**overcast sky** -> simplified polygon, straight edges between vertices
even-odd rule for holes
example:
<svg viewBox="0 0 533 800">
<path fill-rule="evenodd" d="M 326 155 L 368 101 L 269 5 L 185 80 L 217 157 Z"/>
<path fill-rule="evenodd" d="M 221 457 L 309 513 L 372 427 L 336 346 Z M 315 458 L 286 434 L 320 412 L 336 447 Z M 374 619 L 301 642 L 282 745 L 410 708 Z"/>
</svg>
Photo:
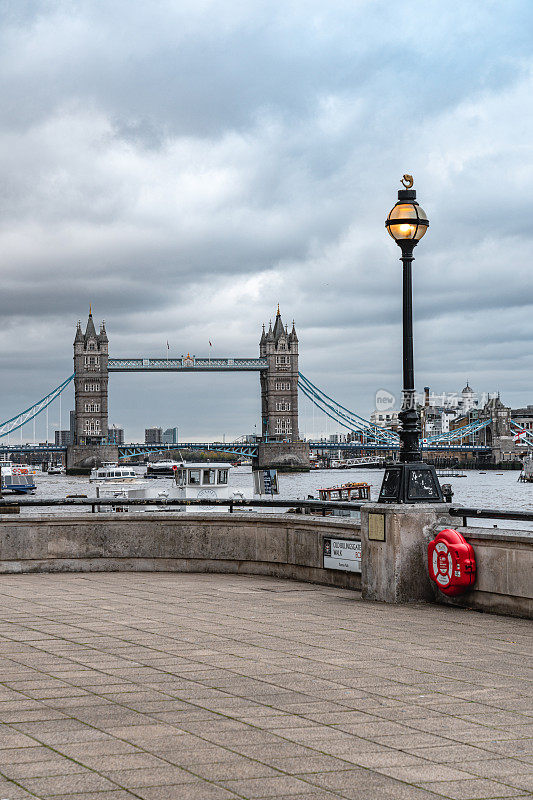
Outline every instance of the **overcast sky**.
<svg viewBox="0 0 533 800">
<path fill-rule="evenodd" d="M 0 0 L 0 205 L 2 421 L 34 402 L 72 373 L 72 342 L 78 317 L 85 323 L 90 302 L 97 323 L 105 317 L 112 356 L 159 356 L 192 353 L 226 356 L 257 356 L 260 331 L 280 303 L 284 321 L 295 319 L 300 341 L 300 371 L 342 403 L 368 417 L 378 388 L 399 391 L 401 380 L 401 269 L 398 250 L 383 228 L 403 173 L 410 173 L 432 227 L 414 254 L 416 387 L 428 385 L 437 392 L 460 390 L 468 379 L 476 391 L 499 391 L 510 406 L 532 404 L 533 328 L 533 158 L 533 6 L 529 0 L 432 2 L 225 0 Z M 125 425 L 127 440 L 139 440 L 146 425 L 179 426 L 181 439 L 229 437 L 251 431 L 259 419 L 259 378 L 252 375 L 111 375 L 109 422 Z M 301 433 L 334 432 L 312 414 L 302 402 Z M 63 400 L 63 416 L 72 405 L 72 391 Z"/>
</svg>

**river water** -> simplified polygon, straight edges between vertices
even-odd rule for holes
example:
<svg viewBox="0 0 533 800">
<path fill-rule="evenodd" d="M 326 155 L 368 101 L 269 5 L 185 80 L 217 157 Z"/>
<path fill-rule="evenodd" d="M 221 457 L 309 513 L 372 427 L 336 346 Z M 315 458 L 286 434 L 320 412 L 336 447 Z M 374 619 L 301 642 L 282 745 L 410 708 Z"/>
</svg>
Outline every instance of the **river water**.
<svg viewBox="0 0 533 800">
<path fill-rule="evenodd" d="M 441 483 L 451 483 L 454 494 L 453 503 L 470 507 L 526 511 L 533 511 L 533 483 L 518 483 L 519 471 L 505 471 L 500 473 L 493 471 L 482 472 L 469 469 L 462 478 L 442 477 Z M 317 489 L 353 481 L 366 481 L 371 487 L 371 500 L 377 500 L 383 476 L 383 470 L 373 469 L 349 469 L 345 470 L 317 470 L 305 473 L 278 474 L 280 499 L 307 499 L 308 495 L 318 496 Z M 37 485 L 36 498 L 59 498 L 75 494 L 95 496 L 95 487 L 86 476 L 57 476 L 39 472 L 35 477 Z M 251 490 L 252 483 L 251 467 L 237 467 L 230 470 L 232 488 Z M 475 524 L 493 527 L 496 523 L 499 528 L 512 528 L 533 529 L 533 523 L 480 520 Z M 54 506 L 53 514 L 79 513 L 80 507 L 63 508 Z M 37 507 L 22 510 L 23 515 L 46 513 L 49 509 Z M 168 479 L 161 479 L 153 482 L 168 486 Z M 144 474 L 144 468 L 135 467 L 140 477 Z"/>
</svg>

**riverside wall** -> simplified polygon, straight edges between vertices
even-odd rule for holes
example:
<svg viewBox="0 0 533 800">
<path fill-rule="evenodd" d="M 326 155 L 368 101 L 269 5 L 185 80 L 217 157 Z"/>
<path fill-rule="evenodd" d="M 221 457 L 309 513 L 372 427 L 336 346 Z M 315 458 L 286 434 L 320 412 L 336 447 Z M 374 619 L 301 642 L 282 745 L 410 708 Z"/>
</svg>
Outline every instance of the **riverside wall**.
<svg viewBox="0 0 533 800">
<path fill-rule="evenodd" d="M 162 571 L 234 573 L 268 575 L 360 590 L 360 573 L 325 570 L 323 566 L 323 539 L 328 537 L 358 540 L 360 528 L 357 522 L 348 518 L 321 518 L 288 514 L 217 513 L 128 512 L 119 514 L 89 513 L 51 517 L 0 517 L 0 573 L 80 571 Z"/>
<path fill-rule="evenodd" d="M 288 514 L 155 512 L 86 513 L 51 516 L 0 515 L 0 573 L 111 571 L 147 571 L 241 573 L 287 578 L 362 591 L 363 599 L 376 602 L 399 603 L 425 601 L 527 617 L 533 617 L 533 532 L 457 526 L 458 518 L 450 518 L 445 505 L 417 507 L 364 504 L 360 522 L 351 518 Z M 428 577 L 427 545 L 444 526 L 458 529 L 474 547 L 477 566 L 474 588 L 454 600 L 442 595 Z M 335 538 L 362 542 L 362 574 L 323 568 L 324 538 Z M 382 538 L 375 538 L 376 515 L 383 515 Z"/>
</svg>

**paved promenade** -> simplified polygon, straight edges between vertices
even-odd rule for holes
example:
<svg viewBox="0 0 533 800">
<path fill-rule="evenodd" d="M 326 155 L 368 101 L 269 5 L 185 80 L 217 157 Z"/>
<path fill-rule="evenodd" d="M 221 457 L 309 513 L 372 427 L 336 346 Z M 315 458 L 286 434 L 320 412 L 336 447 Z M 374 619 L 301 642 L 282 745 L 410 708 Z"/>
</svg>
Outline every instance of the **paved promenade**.
<svg viewBox="0 0 533 800">
<path fill-rule="evenodd" d="M 294 800 L 410 800 L 530 797 L 533 789 L 533 758 L 531 680 L 532 625 L 526 621 L 426 605 L 396 607 L 365 603 L 353 592 L 267 578 L 210 575 L 128 574 L 42 575 L 0 576 L 0 798 L 47 798 L 75 800 L 216 800 L 274 798 Z"/>
</svg>

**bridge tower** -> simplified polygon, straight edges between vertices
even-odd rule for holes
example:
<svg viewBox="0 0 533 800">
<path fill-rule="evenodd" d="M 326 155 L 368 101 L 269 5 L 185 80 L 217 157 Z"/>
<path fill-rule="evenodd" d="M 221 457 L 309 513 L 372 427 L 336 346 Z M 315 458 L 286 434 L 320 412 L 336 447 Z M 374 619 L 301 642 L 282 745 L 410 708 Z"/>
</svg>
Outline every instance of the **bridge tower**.
<svg viewBox="0 0 533 800">
<path fill-rule="evenodd" d="M 293 320 L 291 333 L 283 324 L 278 305 L 274 326 L 270 323 L 268 333 L 266 333 L 264 324 L 260 344 L 260 356 L 268 360 L 268 369 L 261 374 L 262 437 L 266 441 L 274 439 L 299 442 L 298 417 L 298 340 Z"/>
<path fill-rule="evenodd" d="M 74 343 L 75 431 L 75 445 L 100 445 L 107 443 L 108 431 L 108 338 L 103 321 L 99 333 L 96 333 L 91 311 L 84 334 L 78 321 Z"/>
</svg>

